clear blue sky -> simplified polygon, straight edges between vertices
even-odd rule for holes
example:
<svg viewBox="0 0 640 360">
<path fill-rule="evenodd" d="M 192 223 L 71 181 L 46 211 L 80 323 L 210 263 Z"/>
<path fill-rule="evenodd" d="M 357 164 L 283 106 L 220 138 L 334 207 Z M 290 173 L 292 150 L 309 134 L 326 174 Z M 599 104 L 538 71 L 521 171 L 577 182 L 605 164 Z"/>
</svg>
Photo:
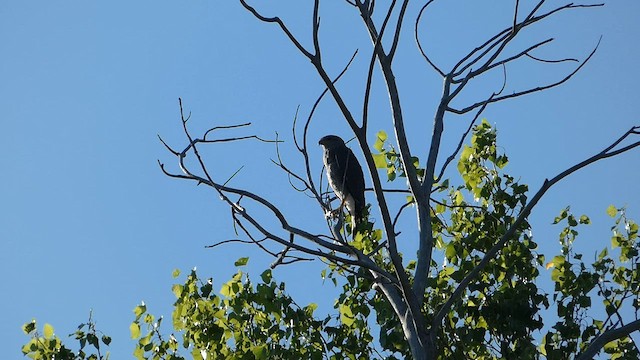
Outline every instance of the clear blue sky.
<svg viewBox="0 0 640 360">
<path fill-rule="evenodd" d="M 253 128 L 234 132 L 272 138 L 275 131 L 290 141 L 290 126 L 298 104 L 305 117 L 322 86 L 308 61 L 298 54 L 275 27 L 259 23 L 234 1 L 68 1 L 3 1 L 0 5 L 0 223 L 0 272 L 4 277 L 0 307 L 4 312 L 0 327 L 0 347 L 7 358 L 21 359 L 20 346 L 28 340 L 19 327 L 33 318 L 52 324 L 63 339 L 93 310 L 99 329 L 112 336 L 112 359 L 127 358 L 134 348 L 128 332 L 133 307 L 144 299 L 152 313 L 170 318 L 172 270 L 196 268 L 203 277 L 213 276 L 217 288 L 234 272 L 233 261 L 242 256 L 251 256 L 249 270 L 255 277 L 272 261 L 251 247 L 232 245 L 207 251 L 203 246 L 234 237 L 228 210 L 211 190 L 162 176 L 155 160 L 176 164 L 157 140 L 158 133 L 174 146 L 184 145 L 176 99 L 181 96 L 192 115 L 193 134 L 216 125 L 253 121 Z M 550 58 L 585 57 L 602 34 L 603 40 L 595 57 L 574 79 L 562 87 L 489 108 L 484 116 L 499 128 L 499 143 L 512 159 L 507 171 L 536 189 L 542 181 L 600 150 L 633 125 L 638 125 L 639 73 L 640 2 L 610 2 L 605 8 L 567 12 L 523 35 L 523 40 L 536 41 L 553 35 L 557 40 L 537 55 Z M 548 258 L 558 253 L 557 229 L 549 223 L 565 205 L 572 204 L 575 213 L 590 215 L 594 223 L 579 245 L 587 257 L 608 244 L 610 221 L 604 213 L 608 204 L 628 205 L 630 215 L 640 221 L 639 150 L 585 169 L 553 189 L 532 216 L 535 238 Z M 292 222 L 322 230 L 322 214 L 313 202 L 290 190 L 286 179 L 268 160 L 276 155 L 271 144 L 245 142 L 210 148 L 209 165 L 220 179 L 226 179 L 242 165 L 246 166 L 232 182 L 268 196 L 291 217 Z M 439 1 L 426 19 L 424 42 L 445 69 L 454 59 L 509 22 L 511 6 L 472 7 L 466 2 Z M 341 2 L 327 2 L 322 11 L 321 39 L 328 69 L 335 75 L 357 47 L 362 51 L 340 87 L 357 114 L 370 47 L 364 31 L 354 11 Z M 424 159 L 441 81 L 423 64 L 414 47 L 410 21 L 398 57 L 398 73 L 410 137 L 417 155 Z M 279 269 L 275 274 L 302 303 L 319 302 L 323 311 L 330 309 L 333 291 L 329 285 L 320 288 L 319 264 L 303 264 Z M 507 92 L 544 80 L 561 78 L 571 65 L 539 67 L 530 62 L 509 69 Z M 267 15 L 281 15 L 309 46 L 310 8 L 303 2 L 274 6 L 255 1 Z M 333 103 L 323 102 L 311 131 L 312 140 L 328 133 L 349 136 Z M 371 130 L 391 130 L 385 94 L 376 92 L 373 103 Z M 449 117 L 444 142 L 444 154 L 451 150 L 466 119 Z M 475 86 L 464 99 L 479 99 L 499 87 L 499 77 Z M 320 173 L 320 150 L 313 148 L 314 168 Z M 293 166 L 299 159 L 291 152 L 284 157 Z M 409 214 L 406 227 L 414 220 Z"/>
</svg>

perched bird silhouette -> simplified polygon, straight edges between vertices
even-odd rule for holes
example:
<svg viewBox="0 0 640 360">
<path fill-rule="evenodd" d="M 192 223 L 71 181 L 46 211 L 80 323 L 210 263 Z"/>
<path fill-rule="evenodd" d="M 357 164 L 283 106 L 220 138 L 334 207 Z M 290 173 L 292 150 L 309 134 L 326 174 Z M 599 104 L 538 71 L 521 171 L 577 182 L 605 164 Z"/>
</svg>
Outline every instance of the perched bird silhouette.
<svg viewBox="0 0 640 360">
<path fill-rule="evenodd" d="M 347 209 L 352 218 L 352 228 L 355 235 L 356 225 L 364 221 L 363 213 L 365 206 L 365 187 L 363 171 L 357 159 L 352 151 L 346 146 L 344 141 L 339 137 L 335 135 L 328 135 L 323 137 L 319 140 L 319 144 L 322 145 L 324 151 L 323 160 L 325 166 L 328 182 L 336 195 Z"/>
</svg>

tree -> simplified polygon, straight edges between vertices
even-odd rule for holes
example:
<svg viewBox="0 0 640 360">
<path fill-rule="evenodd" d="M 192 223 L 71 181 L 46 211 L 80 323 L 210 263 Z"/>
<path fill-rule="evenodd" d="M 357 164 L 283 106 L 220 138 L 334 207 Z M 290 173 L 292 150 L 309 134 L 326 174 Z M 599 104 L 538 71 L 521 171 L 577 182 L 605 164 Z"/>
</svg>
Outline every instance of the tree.
<svg viewBox="0 0 640 360">
<path fill-rule="evenodd" d="M 323 275 L 343 289 L 336 303 L 337 315 L 316 319 L 313 305 L 297 306 L 267 269 L 255 286 L 242 271 L 223 286 L 220 296 L 213 293 L 212 280 L 200 280 L 194 270 L 184 284 L 173 286 L 177 299 L 172 320 L 175 333 L 168 337 L 161 332 L 161 319 L 148 313 L 145 304 L 138 305 L 131 333 L 138 341 L 135 354 L 138 358 L 181 359 L 180 348 L 185 347 L 195 359 L 219 356 L 243 358 L 387 358 L 410 357 L 415 359 L 522 358 L 591 358 L 603 349 L 615 358 L 636 359 L 640 351 L 629 335 L 640 328 L 640 320 L 625 319 L 619 314 L 624 305 L 639 310 L 638 225 L 626 217 L 624 207 L 607 209 L 615 221 L 612 246 L 617 248 L 615 257 L 605 247 L 593 264 L 586 264 L 574 246 L 579 230 L 590 223 L 588 216 L 574 216 L 568 207 L 554 221 L 567 224 L 559 233 L 563 252 L 547 262 L 537 251 L 527 219 L 549 188 L 586 166 L 631 150 L 640 145 L 633 137 L 640 134 L 640 127 L 631 128 L 598 153 L 548 179 L 531 195 L 527 186 L 505 172 L 508 159 L 497 145 L 497 131 L 480 117 L 487 106 L 560 86 L 582 69 L 597 51 L 597 44 L 584 59 L 542 59 L 533 53 L 553 41 L 549 39 L 523 46 L 514 44 L 526 29 L 566 12 L 594 8 L 601 4 L 569 4 L 552 7 L 542 0 L 528 7 L 515 0 L 512 22 L 447 68 L 433 61 L 421 39 L 424 16 L 435 1 L 431 0 L 411 14 L 408 1 L 393 2 L 385 9 L 374 1 L 347 1 L 362 21 L 372 43 L 359 118 L 337 85 L 358 53 L 335 75 L 325 68 L 320 37 L 320 1 L 314 1 L 311 19 L 311 45 L 305 45 L 280 17 L 268 17 L 244 0 L 239 1 L 254 18 L 277 27 L 310 63 L 326 87 L 314 103 L 301 126 L 297 118 L 292 127 L 293 150 L 299 154 L 304 170 L 299 173 L 283 161 L 281 139 L 265 140 L 253 135 L 238 137 L 214 137 L 229 128 L 243 128 L 249 124 L 213 127 L 197 138 L 188 128 L 189 120 L 180 101 L 181 124 L 188 144 L 178 150 L 161 140 L 178 161 L 179 173 L 160 165 L 166 175 L 208 186 L 229 206 L 234 224 L 246 239 L 274 257 L 272 268 L 315 258 L 328 264 Z M 353 230 L 343 216 L 327 217 L 327 232 L 319 235 L 294 224 L 267 196 L 229 185 L 227 179 L 220 179 L 201 154 L 202 146 L 251 139 L 275 143 L 277 154 L 276 166 L 287 174 L 294 189 L 312 197 L 327 215 L 340 205 L 317 177 L 309 149 L 317 134 L 308 133 L 317 105 L 327 97 L 333 100 L 351 130 L 362 155 L 375 199 L 368 211 L 382 226 L 371 221 Z M 426 64 L 442 77 L 443 87 L 435 114 L 427 159 L 419 159 L 414 149 L 422 144 L 408 143 L 403 109 L 393 64 L 411 15 L 415 21 L 412 33 Z M 558 63 L 576 63 L 575 67 L 559 80 L 505 93 L 507 67 L 527 58 L 548 66 Z M 390 104 L 392 136 L 369 129 L 369 104 L 376 74 L 382 76 Z M 469 114 L 469 124 L 454 151 L 444 159 L 441 144 L 447 118 Z M 464 102 L 463 97 L 472 83 L 501 70 L 505 75 L 502 87 L 478 101 Z M 552 269 L 553 289 L 550 296 L 535 284 L 542 266 Z M 412 210 L 417 219 L 417 231 L 399 233 L 396 222 Z M 607 316 L 600 320 L 588 314 L 594 293 L 601 299 Z M 417 255 L 402 254 L 398 247 L 399 240 L 417 243 Z M 541 316 L 541 310 L 555 306 L 559 320 L 553 326 Z M 380 170 L 399 188 L 384 187 Z M 395 215 L 391 211 L 399 196 L 404 200 Z M 457 159 L 457 174 L 449 167 Z M 535 331 L 544 331 L 542 338 L 535 339 Z M 241 267 L 248 260 L 242 257 L 236 264 Z"/>
</svg>

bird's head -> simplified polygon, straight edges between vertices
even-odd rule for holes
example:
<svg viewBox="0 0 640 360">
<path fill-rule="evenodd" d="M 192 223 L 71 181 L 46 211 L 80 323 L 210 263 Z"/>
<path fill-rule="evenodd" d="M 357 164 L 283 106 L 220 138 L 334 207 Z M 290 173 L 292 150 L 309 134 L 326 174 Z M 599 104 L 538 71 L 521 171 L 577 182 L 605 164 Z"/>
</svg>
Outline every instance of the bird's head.
<svg viewBox="0 0 640 360">
<path fill-rule="evenodd" d="M 338 136 L 334 135 L 326 135 L 320 139 L 318 143 L 324 147 L 327 148 L 333 148 L 341 146 L 345 146 L 345 144 L 343 140 Z"/>
</svg>

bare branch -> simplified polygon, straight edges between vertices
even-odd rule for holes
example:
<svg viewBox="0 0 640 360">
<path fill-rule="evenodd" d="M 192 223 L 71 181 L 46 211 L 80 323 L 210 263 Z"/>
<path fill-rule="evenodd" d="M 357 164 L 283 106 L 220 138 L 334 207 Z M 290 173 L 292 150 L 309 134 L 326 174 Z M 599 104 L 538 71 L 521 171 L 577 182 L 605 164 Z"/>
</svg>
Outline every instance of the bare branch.
<svg viewBox="0 0 640 360">
<path fill-rule="evenodd" d="M 165 168 L 163 163 L 158 160 L 158 163 L 160 167 L 162 172 L 167 176 L 174 178 L 183 179 L 193 180 L 191 177 L 179 174 L 176 174 L 168 172 Z"/>
<path fill-rule="evenodd" d="M 440 102 L 436 111 L 427 161 L 425 167 L 425 175 L 420 186 L 420 191 L 424 197 L 419 198 L 414 196 L 417 202 L 419 239 L 418 253 L 414 281 L 412 289 L 415 294 L 419 297 L 421 304 L 424 300 L 424 293 L 426 288 L 427 280 L 431 264 L 432 253 L 434 248 L 434 241 L 432 227 L 431 214 L 429 200 L 432 190 L 435 178 L 434 177 L 436 164 L 440 147 L 441 138 L 444 131 L 444 118 L 446 110 L 451 97 L 450 93 L 451 79 L 451 75 L 446 75 L 444 81 Z"/>
<path fill-rule="evenodd" d="M 415 202 L 408 202 L 404 204 L 403 204 L 398 211 L 394 219 L 393 224 L 394 228 L 395 228 L 401 214 L 403 210 L 411 205 L 415 205 Z"/>
<path fill-rule="evenodd" d="M 219 130 L 229 129 L 233 129 L 238 128 L 250 126 L 252 124 L 249 122 L 246 123 L 230 125 L 214 126 L 216 127 L 211 128 L 204 133 L 203 138 L 205 141 L 209 133 Z"/>
<path fill-rule="evenodd" d="M 392 44 L 388 54 L 389 62 L 392 62 L 398 45 L 401 32 L 402 25 L 404 17 L 409 1 L 405 0 L 402 5 L 398 17 L 394 36 Z"/>
<path fill-rule="evenodd" d="M 494 103 L 540 91 L 552 88 L 561 85 L 570 79 L 590 60 L 597 50 L 599 46 L 601 37 L 594 48 L 584 61 L 575 69 L 561 80 L 550 84 L 513 93 L 508 95 L 498 96 L 490 100 L 481 101 L 461 109 L 456 109 L 449 106 L 446 110 L 456 114 L 464 114 L 486 104 Z"/>
<path fill-rule="evenodd" d="M 551 60 L 539 58 L 527 53 L 527 54 L 524 55 L 536 61 L 546 63 L 552 63 L 571 62 L 579 62 L 579 60 L 574 58 L 567 58 L 555 60 Z"/>
<path fill-rule="evenodd" d="M 479 69 L 483 68 L 491 64 L 514 37 L 521 30 L 558 12 L 569 9 L 598 7 L 604 4 L 582 5 L 575 5 L 572 3 L 558 7 L 546 13 L 536 16 L 535 14 L 546 0 L 543 0 L 538 3 L 523 21 L 503 30 L 470 52 L 457 63 L 453 68 L 451 72 L 455 78 L 463 73 L 472 66 L 481 60 L 490 53 L 494 48 L 499 47 L 489 57 L 489 58 Z M 479 52 L 480 52 L 473 60 L 467 61 Z M 457 83 L 461 80 L 455 80 L 454 83 Z"/>
<path fill-rule="evenodd" d="M 306 190 L 309 190 L 315 195 L 310 197 L 315 197 L 316 194 L 315 189 L 312 189 L 310 184 L 301 176 L 297 174 L 288 168 L 284 163 L 281 157 L 280 153 L 280 149 L 277 142 L 276 145 L 276 151 L 277 161 L 271 159 L 272 162 L 286 173 L 290 184 L 296 191 L 301 192 L 306 194 Z M 292 178 L 302 183 L 305 188 L 299 188 L 293 183 Z M 277 132 L 276 134 L 276 140 L 278 137 Z M 303 151 L 300 148 L 299 151 Z"/>
<path fill-rule="evenodd" d="M 519 7 L 519 0 L 516 0 L 515 5 L 515 7 L 513 19 L 513 28 L 515 29 L 517 26 L 518 11 Z"/>
<path fill-rule="evenodd" d="M 286 35 L 289 39 L 298 49 L 303 55 L 310 59 L 315 59 L 318 54 L 314 55 L 304 48 L 304 47 L 290 31 L 279 17 L 266 17 L 260 14 L 256 9 L 249 5 L 247 3 L 245 0 L 240 0 L 240 2 L 246 10 L 252 13 L 255 17 L 261 21 L 269 23 L 277 23 L 281 29 Z"/>
<path fill-rule="evenodd" d="M 210 245 L 206 245 L 205 248 L 215 248 L 222 245 L 233 243 L 249 244 L 253 244 L 265 241 L 267 239 L 266 237 L 262 239 L 254 241 L 254 240 L 233 239 L 231 239 L 220 241 Z"/>
<path fill-rule="evenodd" d="M 626 325 L 622 326 L 618 328 L 608 330 L 598 336 L 588 347 L 583 353 L 579 354 L 576 360 L 582 360 L 593 359 L 600 351 L 606 344 L 617 339 L 627 336 L 633 332 L 640 330 L 640 320 L 636 320 Z"/>
<path fill-rule="evenodd" d="M 326 258 L 334 262 L 349 265 L 362 267 L 378 274 L 394 282 L 394 277 L 389 274 L 361 252 L 348 245 L 332 243 L 323 239 L 321 235 L 314 235 L 290 225 L 284 216 L 276 206 L 260 196 L 245 190 L 233 188 L 221 185 L 213 181 L 200 154 L 195 139 L 190 134 L 187 128 L 181 101 L 180 106 L 184 133 L 189 142 L 185 150 L 177 155 L 180 167 L 184 174 L 175 177 L 192 180 L 214 188 L 222 200 L 228 204 L 232 210 L 237 223 L 247 234 L 249 233 L 236 215 L 240 216 L 267 238 L 287 247 L 307 254 Z M 279 221 L 281 228 L 289 234 L 290 240 L 288 241 L 268 230 L 248 212 L 246 208 L 230 199 L 226 194 L 235 194 L 253 201 L 270 211 Z M 184 159 L 188 150 L 193 152 L 205 177 L 197 175 L 190 171 L 184 163 Z M 301 245 L 291 241 L 295 235 L 315 243 L 322 248 L 332 251 L 328 252 Z M 353 258 L 345 258 L 334 253 L 341 253 Z M 162 163 L 160 167 L 164 170 Z M 165 171 L 170 176 L 172 175 Z"/>
<path fill-rule="evenodd" d="M 468 76 L 473 77 L 477 76 L 492 69 L 496 67 L 505 65 L 508 63 L 518 59 L 524 56 L 530 56 L 529 52 L 535 49 L 553 41 L 553 38 L 550 38 L 533 45 L 517 54 L 500 61 L 491 64 L 476 71 L 472 71 Z"/>
<path fill-rule="evenodd" d="M 244 167 L 244 165 L 243 165 L 237 170 L 223 183 L 223 186 L 229 183 Z"/>
<path fill-rule="evenodd" d="M 436 0 L 429 0 L 420 10 L 416 19 L 414 29 L 414 35 L 417 46 L 422 56 L 433 69 L 444 78 L 446 76 L 444 72 L 437 66 L 431 60 L 427 55 L 423 48 L 421 43 L 419 39 L 419 35 L 418 29 L 421 18 L 424 12 L 429 5 Z"/>
<path fill-rule="evenodd" d="M 236 203 L 230 200 L 224 193 L 231 193 L 246 197 L 260 204 L 272 212 L 273 215 L 280 221 L 282 228 L 288 232 L 295 234 L 312 241 L 325 248 L 342 253 L 347 253 L 350 251 L 343 247 L 321 239 L 302 230 L 290 226 L 281 212 L 277 207 L 265 199 L 248 191 L 220 185 L 214 182 L 199 152 L 195 141 L 187 128 L 182 105 L 182 101 L 180 100 L 180 109 L 183 126 L 183 131 L 189 142 L 188 146 L 179 155 L 179 166 L 188 179 L 194 180 L 212 187 L 216 190 L 222 199 L 226 202 L 246 219 L 250 221 L 254 227 L 262 229 L 253 218 L 249 216 L 245 210 Z M 190 171 L 184 163 L 185 154 L 190 150 L 192 150 L 205 176 L 204 178 L 194 174 Z M 264 235 L 269 237 L 286 246 L 287 242 L 278 238 L 275 235 L 261 231 Z M 324 254 L 308 248 L 296 245 L 295 248 L 301 251 L 311 251 L 315 255 Z"/>
<path fill-rule="evenodd" d="M 160 141 L 165 147 L 168 151 L 172 153 L 173 155 L 178 156 L 180 153 L 174 150 L 164 141 L 160 135 L 157 135 L 157 136 Z"/>
<path fill-rule="evenodd" d="M 319 0 L 314 0 L 313 16 L 312 35 L 315 53 L 315 57 L 320 58 L 321 56 L 321 50 L 319 42 L 319 38 L 318 33 L 320 24 L 319 9 Z"/>
<path fill-rule="evenodd" d="M 370 61 L 365 89 L 365 94 L 363 104 L 363 120 L 361 128 L 366 135 L 368 120 L 368 111 L 370 94 L 371 90 L 374 66 L 379 52 L 384 52 L 381 45 L 384 34 L 396 3 L 397 1 L 393 0 L 382 23 L 381 29 L 379 34 L 377 33 L 371 17 L 372 11 L 368 8 L 366 2 L 360 9 L 361 15 L 367 26 L 372 40 L 374 39 L 373 49 Z"/>
<path fill-rule="evenodd" d="M 274 257 L 278 256 L 276 254 L 268 249 L 264 246 L 261 243 L 268 239 L 268 237 L 264 237 L 264 238 L 260 240 L 256 240 L 240 220 L 240 219 L 237 218 L 236 213 L 233 208 L 231 208 L 232 218 L 234 222 L 234 224 L 241 228 L 241 229 L 250 240 L 262 250 L 272 256 Z"/>
<path fill-rule="evenodd" d="M 288 255 L 288 251 L 292 248 L 288 246 L 281 251 L 277 254 L 277 258 L 270 266 L 271 269 L 275 269 L 277 266 L 290 264 L 301 261 L 313 261 L 314 259 L 298 257 L 296 256 L 292 256 Z M 294 239 L 293 233 L 290 236 L 290 242 L 293 243 Z"/>
<path fill-rule="evenodd" d="M 481 206 L 466 204 L 455 205 L 453 204 L 447 204 L 443 202 L 433 198 L 431 198 L 431 201 L 448 208 L 468 208 L 480 210 L 487 210 Z"/>
<path fill-rule="evenodd" d="M 324 208 L 324 203 L 321 196 L 315 186 L 311 172 L 311 167 L 307 149 L 307 145 L 308 133 L 311 121 L 316 110 L 324 96 L 329 91 L 329 87 L 326 87 L 317 98 L 313 105 L 305 123 L 303 130 L 302 146 L 300 146 L 297 140 L 295 127 L 296 125 L 295 119 L 292 130 L 294 139 L 299 152 L 303 155 L 306 171 L 306 175 L 307 177 L 306 182 L 310 191 L 311 191 L 320 205 Z M 331 84 L 336 84 L 347 71 L 353 62 L 359 51 L 355 50 L 353 54 L 341 72 L 332 80 Z"/>
<path fill-rule="evenodd" d="M 367 75 L 367 79 L 365 87 L 365 91 L 363 103 L 362 128 L 364 133 L 367 133 L 368 118 L 369 102 L 370 96 L 374 70 L 376 61 L 376 53 L 377 52 L 373 51 L 371 56 Z"/>
<path fill-rule="evenodd" d="M 385 230 L 388 240 L 388 250 L 395 274 L 400 284 L 401 293 L 405 301 L 410 314 L 407 319 L 412 324 L 413 332 L 409 331 L 409 328 L 405 329 L 405 335 L 410 343 L 415 342 L 417 346 L 411 346 L 414 356 L 418 356 L 417 349 L 430 346 L 421 342 L 426 338 L 426 332 L 423 315 L 420 309 L 423 296 L 414 292 L 411 286 L 400 257 L 398 253 L 394 230 L 387 204 L 373 158 L 370 152 L 365 135 L 352 126 L 365 156 L 368 168 L 372 178 L 378 204 L 382 217 Z M 361 15 L 369 31 L 371 40 L 374 44 L 374 50 L 377 54 L 377 58 L 385 81 L 390 101 L 395 136 L 399 149 L 401 162 L 406 172 L 411 191 L 417 202 L 418 212 L 429 211 L 428 206 L 422 198 L 422 192 L 416 171 L 413 165 L 404 127 L 404 123 L 398 90 L 394 74 L 391 65 L 391 59 L 385 54 L 382 42 L 378 40 L 376 28 L 366 8 L 359 6 Z M 397 314 L 401 317 L 409 314 Z"/>
</svg>

